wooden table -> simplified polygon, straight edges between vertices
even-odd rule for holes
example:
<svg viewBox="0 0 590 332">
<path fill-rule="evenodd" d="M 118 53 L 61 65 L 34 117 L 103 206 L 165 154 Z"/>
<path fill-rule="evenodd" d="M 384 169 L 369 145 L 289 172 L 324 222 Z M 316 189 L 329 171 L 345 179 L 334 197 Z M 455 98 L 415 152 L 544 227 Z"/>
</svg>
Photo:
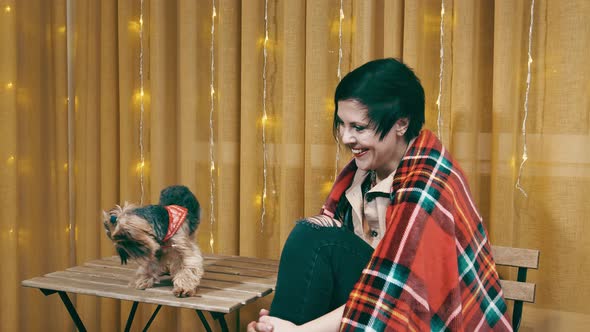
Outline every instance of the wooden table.
<svg viewBox="0 0 590 332">
<path fill-rule="evenodd" d="M 205 272 L 196 296 L 188 298 L 177 298 L 172 293 L 172 284 L 169 276 L 164 276 L 161 282 L 151 289 L 139 290 L 128 287 L 128 283 L 133 278 L 137 264 L 121 265 L 119 257 L 115 256 L 86 262 L 85 264 L 22 281 L 22 286 L 38 288 L 46 295 L 58 293 L 79 331 L 87 331 L 66 292 L 133 301 L 133 305 L 128 318 L 125 331 L 130 330 L 138 303 L 149 303 L 158 305 L 145 327 L 144 331 L 148 329 L 159 311 L 162 305 L 183 308 L 194 309 L 208 332 L 212 330 L 203 312 L 208 311 L 214 319 L 218 321 L 223 331 L 229 331 L 224 316 L 255 300 L 271 293 L 275 288 L 278 261 L 273 260 L 234 256 L 206 255 L 204 262 Z"/>
</svg>

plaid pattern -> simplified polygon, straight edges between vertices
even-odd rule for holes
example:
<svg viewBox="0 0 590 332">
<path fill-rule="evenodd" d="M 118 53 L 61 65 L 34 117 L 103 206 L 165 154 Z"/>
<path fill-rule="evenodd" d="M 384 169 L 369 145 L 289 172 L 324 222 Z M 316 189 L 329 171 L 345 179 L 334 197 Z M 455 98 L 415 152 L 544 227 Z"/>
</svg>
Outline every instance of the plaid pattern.
<svg viewBox="0 0 590 332">
<path fill-rule="evenodd" d="M 387 211 L 387 231 L 350 295 L 342 320 L 341 331 L 512 331 L 486 232 L 472 199 L 464 175 L 452 158 L 432 132 L 423 130 L 413 143 L 399 165 L 392 184 L 391 204 Z M 332 216 L 343 193 L 350 184 L 356 170 L 354 159 L 340 174 L 322 210 L 323 214 Z"/>
<path fill-rule="evenodd" d="M 186 217 L 188 212 L 186 208 L 176 205 L 169 205 L 165 207 L 168 212 L 169 217 L 168 230 L 162 242 L 169 240 L 178 230 L 182 225 Z"/>
</svg>

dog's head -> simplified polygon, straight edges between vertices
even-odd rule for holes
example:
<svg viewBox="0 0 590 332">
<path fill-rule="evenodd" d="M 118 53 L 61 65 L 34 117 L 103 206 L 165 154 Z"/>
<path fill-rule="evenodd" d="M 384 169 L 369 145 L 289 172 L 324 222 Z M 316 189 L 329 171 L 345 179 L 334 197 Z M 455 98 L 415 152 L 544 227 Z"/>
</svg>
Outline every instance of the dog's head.
<svg viewBox="0 0 590 332">
<path fill-rule="evenodd" d="M 150 224 L 143 218 L 133 213 L 135 206 L 131 204 L 126 203 L 123 207 L 118 205 L 108 211 L 103 211 L 103 223 L 107 236 L 113 241 L 115 248 L 121 259 L 121 264 L 126 264 L 128 259 L 150 259 L 155 256 L 160 247 L 155 238 L 153 230 Z"/>
</svg>

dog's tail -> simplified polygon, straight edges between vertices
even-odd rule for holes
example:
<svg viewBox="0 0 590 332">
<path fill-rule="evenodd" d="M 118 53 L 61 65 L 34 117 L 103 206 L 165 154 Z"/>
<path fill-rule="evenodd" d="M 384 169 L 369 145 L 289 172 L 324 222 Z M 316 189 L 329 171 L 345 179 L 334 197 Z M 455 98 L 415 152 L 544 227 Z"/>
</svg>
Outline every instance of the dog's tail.
<svg viewBox="0 0 590 332">
<path fill-rule="evenodd" d="M 166 187 L 161 191 L 159 205 L 178 205 L 186 208 L 188 212 L 187 220 L 189 223 L 191 234 L 196 228 L 200 221 L 200 205 L 194 194 L 190 190 L 188 187 L 180 185 Z"/>
</svg>

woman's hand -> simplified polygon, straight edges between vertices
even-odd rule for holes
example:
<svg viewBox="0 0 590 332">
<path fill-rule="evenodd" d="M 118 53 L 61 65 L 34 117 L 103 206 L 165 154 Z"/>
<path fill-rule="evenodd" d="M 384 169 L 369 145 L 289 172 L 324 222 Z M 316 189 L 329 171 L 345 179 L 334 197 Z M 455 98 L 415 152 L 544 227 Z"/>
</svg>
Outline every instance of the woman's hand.
<svg viewBox="0 0 590 332">
<path fill-rule="evenodd" d="M 259 318 L 258 321 L 254 321 L 249 323 L 247 327 L 247 332 L 284 332 L 297 331 L 297 325 L 285 320 L 274 317 L 268 315 L 268 310 L 262 309 L 259 314 Z"/>
<path fill-rule="evenodd" d="M 324 215 L 316 215 L 314 216 L 308 217 L 306 218 L 307 222 L 315 224 L 322 227 L 335 227 L 339 228 L 342 227 L 342 223 L 339 221 L 328 216 Z"/>
</svg>

